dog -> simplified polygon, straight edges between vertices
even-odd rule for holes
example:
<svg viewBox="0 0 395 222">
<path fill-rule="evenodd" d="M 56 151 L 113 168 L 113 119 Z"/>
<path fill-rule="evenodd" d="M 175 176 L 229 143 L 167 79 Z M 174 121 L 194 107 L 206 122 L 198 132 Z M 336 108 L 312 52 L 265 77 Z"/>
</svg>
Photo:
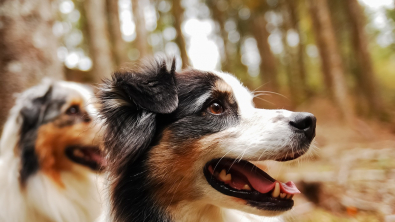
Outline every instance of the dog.
<svg viewBox="0 0 395 222">
<path fill-rule="evenodd" d="M 95 120 L 98 112 L 91 101 L 94 97 L 93 92 L 83 85 L 75 83 L 62 81 L 55 82 L 47 79 L 40 84 L 25 91 L 19 95 L 4 127 L 0 143 L 0 221 L 15 222 L 47 222 L 86 222 L 93 221 L 100 215 L 101 201 L 98 188 L 98 178 L 97 174 L 105 163 L 99 148 L 99 122 Z"/>
<path fill-rule="evenodd" d="M 253 104 L 253 95 L 233 76 L 223 72 L 189 69 L 176 73 L 174 60 L 157 58 L 131 69 L 115 72 L 110 79 L 105 80 L 98 93 L 98 98 L 101 106 L 100 113 L 104 123 L 104 143 L 107 161 L 107 205 L 101 220 L 119 222 L 164 221 L 168 222 L 179 221 L 261 221 L 268 216 L 276 216 L 294 207 L 292 196 L 300 192 L 292 181 L 283 183 L 273 178 L 250 162 L 267 160 L 284 161 L 294 160 L 307 152 L 315 135 L 316 119 L 311 113 L 297 113 L 284 110 L 268 110 L 255 108 Z"/>
</svg>

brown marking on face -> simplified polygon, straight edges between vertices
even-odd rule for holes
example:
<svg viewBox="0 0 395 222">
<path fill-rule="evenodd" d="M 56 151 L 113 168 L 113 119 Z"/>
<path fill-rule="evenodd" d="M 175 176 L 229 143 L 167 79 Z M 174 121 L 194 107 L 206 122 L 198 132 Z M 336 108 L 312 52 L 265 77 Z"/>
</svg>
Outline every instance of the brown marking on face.
<svg viewBox="0 0 395 222">
<path fill-rule="evenodd" d="M 51 178 L 61 187 L 65 188 L 60 176 L 62 171 L 72 171 L 74 162 L 73 162 L 66 156 L 65 151 L 66 147 L 73 145 L 81 145 L 90 146 L 97 143 L 96 129 L 87 121 L 74 121 L 77 117 L 68 115 L 64 112 L 53 121 L 43 125 L 38 129 L 37 138 L 35 145 L 35 150 L 39 160 L 40 169 Z M 73 105 L 77 105 L 81 108 L 81 112 L 87 112 L 83 110 L 83 99 L 74 98 L 64 105 L 67 108 Z"/>
<path fill-rule="evenodd" d="M 223 79 L 218 79 L 215 83 L 215 89 L 221 92 L 232 94 L 233 91 L 231 86 L 226 83 Z"/>
<path fill-rule="evenodd" d="M 198 159 L 202 152 L 199 148 L 195 146 L 195 142 L 191 140 L 185 141 L 176 148 L 169 139 L 171 132 L 165 131 L 160 144 L 152 148 L 150 152 L 148 164 L 149 171 L 149 176 L 154 185 L 154 196 L 162 206 L 170 206 L 175 205 L 181 201 L 191 201 L 200 197 L 201 193 L 195 189 L 194 185 L 196 177 L 196 173 L 193 168 L 195 161 Z"/>
<path fill-rule="evenodd" d="M 148 162 L 149 178 L 154 185 L 153 191 L 156 200 L 163 206 L 173 207 L 182 201 L 193 201 L 203 197 L 203 192 L 194 186 L 199 174 L 204 181 L 203 170 L 204 165 L 196 167 L 196 162 L 209 155 L 218 144 L 221 138 L 221 133 L 219 133 L 203 137 L 203 138 L 179 142 L 181 141 L 176 142 L 170 130 L 165 130 L 163 133 L 160 144 L 151 149 Z M 208 143 L 200 141 L 206 141 L 206 137 L 211 137 L 210 142 Z"/>
<path fill-rule="evenodd" d="M 226 97 L 229 103 L 233 104 L 237 102 L 236 101 L 235 98 L 233 94 L 233 90 L 231 86 L 228 84 L 222 79 L 218 79 L 215 83 L 214 90 L 214 97 L 216 93 L 217 94 L 220 96 L 222 95 L 226 95 Z"/>
</svg>

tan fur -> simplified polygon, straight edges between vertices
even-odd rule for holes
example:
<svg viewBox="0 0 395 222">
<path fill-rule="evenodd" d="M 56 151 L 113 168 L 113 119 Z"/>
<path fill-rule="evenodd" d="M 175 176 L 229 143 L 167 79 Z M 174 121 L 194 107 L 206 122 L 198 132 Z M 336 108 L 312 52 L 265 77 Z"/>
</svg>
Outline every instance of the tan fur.
<svg viewBox="0 0 395 222">
<path fill-rule="evenodd" d="M 215 84 L 214 95 L 216 91 L 222 94 L 226 94 L 228 99 L 228 102 L 232 104 L 236 103 L 236 100 L 233 94 L 233 92 L 232 87 L 228 84 L 222 79 L 220 79 L 216 81 Z"/>
<path fill-rule="evenodd" d="M 69 121 L 71 117 L 66 114 L 62 114 L 54 121 L 43 125 L 39 128 L 35 146 L 35 150 L 38 156 L 40 168 L 46 174 L 53 179 L 55 183 L 64 189 L 64 185 L 59 174 L 63 171 L 72 171 L 74 163 L 65 155 L 65 147 L 73 145 L 86 145 L 88 146 L 97 143 L 96 131 L 92 127 L 90 122 L 81 122 L 70 125 L 67 125 L 67 121 Z M 67 108 L 73 105 L 78 105 L 80 108 L 82 113 L 86 113 L 83 109 L 84 106 L 82 98 L 74 97 L 63 107 Z"/>
<path fill-rule="evenodd" d="M 194 175 L 196 174 L 190 172 L 191 166 L 200 155 L 201 151 L 195 146 L 193 141 L 187 141 L 181 146 L 186 152 L 175 149 L 165 142 L 153 148 L 150 156 L 149 163 L 150 176 L 153 181 L 157 183 L 158 186 L 155 196 L 161 205 L 166 206 L 176 205 L 181 201 L 185 200 L 190 201 L 197 199 L 200 196 L 199 191 L 194 189 Z"/>
<path fill-rule="evenodd" d="M 191 139 L 177 144 L 172 143 L 171 132 L 170 130 L 165 130 L 160 144 L 152 148 L 148 164 L 150 178 L 158 185 L 155 190 L 155 196 L 160 204 L 175 209 L 182 201 L 193 201 L 197 200 L 203 196 L 202 191 L 197 189 L 195 186 L 197 180 L 196 175 L 202 175 L 203 170 L 197 162 L 197 161 L 206 162 L 210 159 L 205 160 L 206 158 L 217 144 L 221 137 L 221 133 L 211 135 L 201 138 L 195 140 Z M 210 143 L 204 143 L 208 141 L 205 137 L 209 137 Z M 244 201 L 234 197 L 239 201 Z"/>
<path fill-rule="evenodd" d="M 220 79 L 215 82 L 215 87 L 217 91 L 218 89 L 218 91 L 227 93 L 232 94 L 233 91 L 230 85 L 225 82 L 224 80 Z"/>
</svg>

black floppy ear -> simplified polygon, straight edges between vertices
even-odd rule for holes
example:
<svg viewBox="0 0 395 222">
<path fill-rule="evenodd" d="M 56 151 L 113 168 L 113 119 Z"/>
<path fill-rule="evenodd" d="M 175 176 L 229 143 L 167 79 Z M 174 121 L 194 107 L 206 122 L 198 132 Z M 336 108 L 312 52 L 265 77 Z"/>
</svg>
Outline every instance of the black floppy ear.
<svg viewBox="0 0 395 222">
<path fill-rule="evenodd" d="M 140 154 L 144 152 L 151 142 L 156 130 L 156 114 L 164 114 L 173 112 L 178 107 L 178 98 L 175 77 L 175 59 L 172 60 L 170 70 L 167 67 L 167 63 L 165 59 L 152 61 L 141 65 L 130 70 L 114 73 L 111 80 L 105 80 L 98 94 L 99 101 L 102 105 L 100 111 L 105 123 L 104 145 L 108 154 L 107 156 L 108 164 L 120 169 L 126 162 L 135 160 Z"/>
</svg>

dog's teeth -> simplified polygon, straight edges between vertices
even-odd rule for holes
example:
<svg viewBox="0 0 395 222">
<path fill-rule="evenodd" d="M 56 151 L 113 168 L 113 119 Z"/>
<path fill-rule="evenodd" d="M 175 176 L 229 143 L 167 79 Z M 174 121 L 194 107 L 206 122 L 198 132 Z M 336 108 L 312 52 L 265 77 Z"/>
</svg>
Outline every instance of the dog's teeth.
<svg viewBox="0 0 395 222">
<path fill-rule="evenodd" d="M 84 157 L 84 153 L 80 150 L 79 149 L 75 149 L 73 152 L 73 155 L 77 157 L 81 157 L 80 158 Z"/>
<path fill-rule="evenodd" d="M 292 195 L 293 194 L 287 194 L 286 197 L 286 199 L 291 199 Z"/>
<path fill-rule="evenodd" d="M 225 181 L 228 182 L 230 182 L 232 179 L 231 174 L 227 174 L 226 177 Z"/>
<path fill-rule="evenodd" d="M 222 181 L 224 181 L 226 177 L 226 173 L 224 169 L 220 172 L 219 177 Z"/>
<path fill-rule="evenodd" d="M 280 187 L 279 183 L 276 182 L 275 187 L 272 193 L 272 197 L 277 198 L 280 194 Z"/>
<path fill-rule="evenodd" d="M 250 186 L 247 184 L 245 184 L 243 188 L 243 190 L 251 190 Z"/>
<path fill-rule="evenodd" d="M 285 193 L 280 193 L 280 198 L 285 198 L 287 194 Z"/>
<path fill-rule="evenodd" d="M 231 174 L 226 174 L 226 172 L 224 169 L 220 172 L 219 177 L 223 182 L 230 182 L 231 180 Z"/>
</svg>

